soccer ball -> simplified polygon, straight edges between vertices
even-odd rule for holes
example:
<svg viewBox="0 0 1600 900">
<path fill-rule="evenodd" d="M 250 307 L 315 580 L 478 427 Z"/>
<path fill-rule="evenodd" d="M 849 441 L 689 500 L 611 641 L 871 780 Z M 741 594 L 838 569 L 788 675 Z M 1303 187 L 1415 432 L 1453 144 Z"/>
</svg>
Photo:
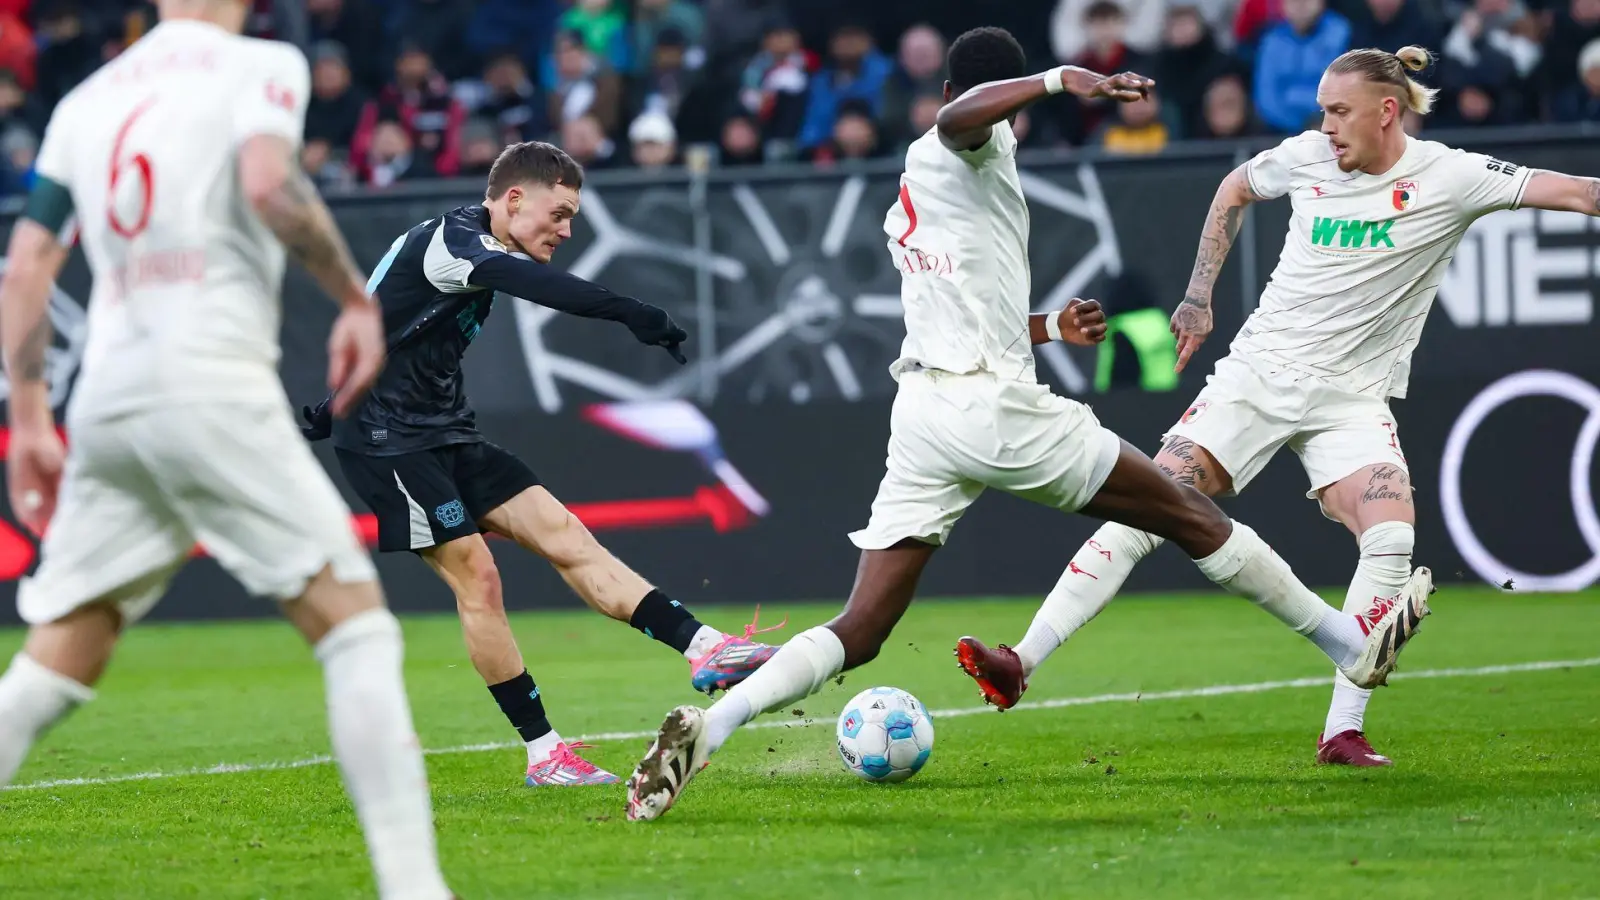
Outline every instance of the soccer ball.
<svg viewBox="0 0 1600 900">
<path fill-rule="evenodd" d="M 933 749 L 934 730 L 931 718 L 923 704 L 911 694 L 893 687 L 875 687 L 860 693 L 847 703 L 838 720 L 836 737 L 840 757 L 846 769 L 859 777 L 872 782 L 899 782 L 909 779 L 925 765 Z"/>
</svg>

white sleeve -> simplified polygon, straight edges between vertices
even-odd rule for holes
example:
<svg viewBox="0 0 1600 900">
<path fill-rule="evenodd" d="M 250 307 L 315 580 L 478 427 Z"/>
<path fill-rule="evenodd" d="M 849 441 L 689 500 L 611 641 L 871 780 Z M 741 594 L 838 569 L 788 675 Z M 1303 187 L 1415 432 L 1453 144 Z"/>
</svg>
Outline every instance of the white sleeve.
<svg viewBox="0 0 1600 900">
<path fill-rule="evenodd" d="M 1324 154 L 1328 160 L 1333 158 L 1324 143 L 1320 144 L 1307 133 L 1288 138 L 1275 147 L 1259 153 L 1246 164 L 1246 175 L 1251 191 L 1260 199 L 1274 199 L 1288 194 L 1292 190 L 1294 173 L 1299 168 L 1319 161 L 1322 157 L 1315 154 Z"/>
<path fill-rule="evenodd" d="M 1456 202 L 1466 214 L 1474 218 L 1490 212 L 1517 208 L 1520 203 L 1527 184 L 1533 172 L 1530 168 L 1477 153 L 1457 151 L 1451 162 L 1452 177 L 1450 186 Z"/>
<path fill-rule="evenodd" d="M 71 161 L 69 149 L 73 144 L 69 121 L 73 105 L 70 94 L 54 110 L 46 127 L 35 161 L 35 173 L 65 187 L 71 187 Z"/>
<path fill-rule="evenodd" d="M 284 45 L 271 47 L 271 54 L 262 54 L 257 65 L 244 77 L 234 110 L 233 140 L 236 146 L 255 135 L 270 135 L 285 138 L 297 149 L 301 144 L 310 89 L 310 72 L 306 59 L 296 48 Z"/>
<path fill-rule="evenodd" d="M 992 126 L 990 138 L 980 147 L 970 150 L 951 150 L 974 168 L 982 168 L 992 160 L 1008 155 L 1014 155 L 1016 140 L 1008 122 L 1001 122 Z"/>
</svg>

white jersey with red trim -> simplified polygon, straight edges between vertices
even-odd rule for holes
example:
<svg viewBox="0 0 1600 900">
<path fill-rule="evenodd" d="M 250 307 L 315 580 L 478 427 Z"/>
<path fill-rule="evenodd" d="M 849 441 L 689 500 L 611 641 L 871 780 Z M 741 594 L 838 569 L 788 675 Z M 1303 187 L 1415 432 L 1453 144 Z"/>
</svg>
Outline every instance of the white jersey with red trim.
<svg viewBox="0 0 1600 900">
<path fill-rule="evenodd" d="M 81 421 L 194 400 L 283 400 L 277 371 L 284 250 L 251 209 L 239 185 L 237 150 L 252 135 L 276 135 L 300 146 L 310 75 L 304 56 L 290 45 L 242 37 L 201 21 L 165 21 L 65 97 L 51 118 L 38 158 L 38 173 L 69 188 L 93 278 L 85 359 L 68 418 Z"/>
<path fill-rule="evenodd" d="M 1257 307 L 1235 338 L 1231 350 L 1325 380 L 1341 390 L 1381 398 L 1405 396 L 1412 354 L 1436 293 L 1461 238 L 1475 219 L 1492 211 L 1516 208 L 1532 170 L 1481 155 L 1407 137 L 1405 151 L 1395 165 L 1382 175 L 1341 171 L 1325 134 L 1308 131 L 1256 156 L 1245 167 L 1252 191 L 1262 199 L 1290 195 L 1293 213 L 1283 252 Z"/>
<path fill-rule="evenodd" d="M 1017 142 L 1008 122 L 995 124 L 990 138 L 979 150 L 954 151 L 943 144 L 935 128 L 911 144 L 907 152 L 899 199 L 886 216 L 884 229 L 889 238 L 888 248 L 903 278 L 901 295 L 907 333 L 900 357 L 890 369 L 897 381 L 905 371 L 922 368 L 961 374 L 984 371 L 1005 379 L 1036 382 L 1028 323 L 1031 289 L 1028 249 L 1030 219 L 1015 160 Z"/>
</svg>

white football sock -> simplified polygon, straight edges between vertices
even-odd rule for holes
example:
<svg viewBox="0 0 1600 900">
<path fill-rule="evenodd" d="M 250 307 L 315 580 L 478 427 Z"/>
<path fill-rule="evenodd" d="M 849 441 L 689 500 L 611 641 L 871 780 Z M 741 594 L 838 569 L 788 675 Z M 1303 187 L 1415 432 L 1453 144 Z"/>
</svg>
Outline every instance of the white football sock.
<svg viewBox="0 0 1600 900">
<path fill-rule="evenodd" d="M 386 609 L 375 609 L 355 615 L 334 627 L 315 647 L 324 668 L 327 706 L 334 752 L 364 831 L 382 900 L 442 900 L 451 896 L 439 869 L 426 773 L 405 693 L 401 666 L 403 649 L 400 625 Z"/>
<path fill-rule="evenodd" d="M 1285 562 L 1249 527 L 1235 520 L 1230 538 L 1214 554 L 1195 562 L 1204 574 L 1219 586 L 1248 598 L 1317 645 L 1340 667 L 1355 663 L 1364 648 L 1365 638 L 1353 616 L 1340 614 L 1300 583 Z"/>
<path fill-rule="evenodd" d="M 843 669 L 845 653 L 843 646 L 834 632 L 822 625 L 800 633 L 780 647 L 770 660 L 711 707 L 707 714 L 707 730 L 710 752 L 715 753 L 735 730 L 761 713 L 776 709 L 817 692 L 828 680 Z"/>
<path fill-rule="evenodd" d="M 552 755 L 556 748 L 564 739 L 553 729 L 545 734 L 533 740 L 525 742 L 530 767 L 546 761 Z"/>
<path fill-rule="evenodd" d="M 39 736 L 79 705 L 93 699 L 96 693 L 90 688 L 37 662 L 20 651 L 14 657 L 9 668 L 0 679 L 0 785 L 9 784 Z"/>
<path fill-rule="evenodd" d="M 709 626 L 703 625 L 697 631 L 683 654 L 686 659 L 693 661 L 707 654 L 728 635 Z"/>
<path fill-rule="evenodd" d="M 1361 557 L 1346 597 L 1343 612 L 1354 615 L 1365 614 L 1378 600 L 1396 597 L 1403 592 L 1409 580 L 1415 540 L 1414 527 L 1408 523 L 1391 521 L 1372 526 L 1362 534 L 1359 541 Z M 1337 670 L 1332 698 L 1323 733 L 1326 739 L 1349 730 L 1361 731 L 1364 727 L 1364 712 L 1372 692 L 1358 687 Z"/>
<path fill-rule="evenodd" d="M 1136 564 L 1162 544 L 1164 539 L 1118 524 L 1104 524 L 1077 552 L 1033 619 L 1023 639 L 1015 648 L 1027 677 L 1069 638 L 1108 605 L 1122 586 Z"/>
</svg>

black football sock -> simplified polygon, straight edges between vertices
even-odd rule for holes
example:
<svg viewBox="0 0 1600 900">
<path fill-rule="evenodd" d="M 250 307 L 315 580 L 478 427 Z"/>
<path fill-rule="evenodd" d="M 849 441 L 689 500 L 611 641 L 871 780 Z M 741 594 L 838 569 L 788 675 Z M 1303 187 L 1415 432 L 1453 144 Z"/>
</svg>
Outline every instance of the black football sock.
<svg viewBox="0 0 1600 900">
<path fill-rule="evenodd" d="M 521 674 L 508 681 L 488 686 L 490 692 L 507 718 L 526 743 L 547 735 L 553 730 L 548 720 L 537 686 L 529 673 L 525 670 Z"/>
<path fill-rule="evenodd" d="M 692 641 L 702 625 L 686 608 L 657 589 L 653 589 L 640 602 L 630 619 L 630 625 L 650 637 L 672 648 L 681 654 L 686 653 Z"/>
</svg>

